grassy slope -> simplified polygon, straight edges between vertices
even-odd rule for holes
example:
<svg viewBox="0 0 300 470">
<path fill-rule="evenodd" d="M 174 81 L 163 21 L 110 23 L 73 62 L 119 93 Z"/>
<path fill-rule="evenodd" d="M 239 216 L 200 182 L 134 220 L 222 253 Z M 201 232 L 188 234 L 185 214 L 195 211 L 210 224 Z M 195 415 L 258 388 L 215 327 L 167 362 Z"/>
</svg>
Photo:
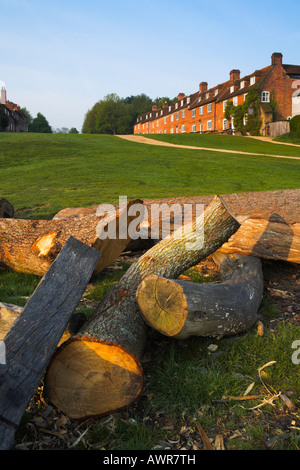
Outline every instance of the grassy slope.
<svg viewBox="0 0 300 470">
<path fill-rule="evenodd" d="M 225 150 L 239 151 L 264 154 L 288 156 L 296 156 L 300 157 L 300 148 L 272 143 L 263 141 L 249 137 L 224 135 L 202 134 L 162 134 L 158 135 L 144 135 L 144 137 L 180 145 L 189 145 L 198 147 L 213 148 L 217 148 Z M 282 142 L 287 142 L 289 141 L 282 140 Z"/>
<path fill-rule="evenodd" d="M 0 196 L 9 200 L 18 211 L 16 216 L 26 218 L 51 218 L 58 210 L 68 207 L 86 206 L 107 202 L 117 202 L 120 195 L 125 195 L 129 198 L 152 198 L 240 192 L 282 189 L 291 189 L 299 187 L 299 178 L 297 174 L 300 162 L 296 160 L 278 159 L 231 154 L 224 154 L 206 150 L 189 150 L 151 146 L 128 142 L 112 136 L 83 135 L 0 134 Z M 286 152 L 295 150 L 286 146 L 282 146 Z M 216 140 L 213 145 L 221 145 Z M 215 138 L 220 136 L 205 136 Z"/>
</svg>

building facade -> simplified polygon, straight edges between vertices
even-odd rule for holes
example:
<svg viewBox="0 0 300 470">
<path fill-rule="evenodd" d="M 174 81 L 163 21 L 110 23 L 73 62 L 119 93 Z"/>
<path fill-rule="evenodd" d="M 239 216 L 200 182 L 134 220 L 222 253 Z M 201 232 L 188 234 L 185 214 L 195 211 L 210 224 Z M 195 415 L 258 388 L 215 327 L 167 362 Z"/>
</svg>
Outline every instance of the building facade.
<svg viewBox="0 0 300 470">
<path fill-rule="evenodd" d="M 7 96 L 5 87 L 3 86 L 1 87 L 0 102 L 0 115 L 1 119 L 0 122 L 0 131 L 9 132 L 26 132 L 28 129 L 26 118 L 18 105 L 12 102 L 7 100 Z"/>
<path fill-rule="evenodd" d="M 172 104 L 164 103 L 160 110 L 154 105 L 152 110 L 138 117 L 134 129 L 134 134 L 187 133 L 234 133 L 234 119 L 226 119 L 225 114 L 226 105 L 230 102 L 235 106 L 243 104 L 248 93 L 255 85 L 258 90 L 260 97 L 261 133 L 267 134 L 267 124 L 275 119 L 270 105 L 271 101 L 275 97 L 276 105 L 276 121 L 286 120 L 300 113 L 300 65 L 283 65 L 281 53 L 272 53 L 271 64 L 246 76 L 241 77 L 240 70 L 234 69 L 230 71 L 228 80 L 209 89 L 207 82 L 201 82 L 198 91 L 188 96 L 183 93 L 179 93 L 177 102 Z"/>
</svg>

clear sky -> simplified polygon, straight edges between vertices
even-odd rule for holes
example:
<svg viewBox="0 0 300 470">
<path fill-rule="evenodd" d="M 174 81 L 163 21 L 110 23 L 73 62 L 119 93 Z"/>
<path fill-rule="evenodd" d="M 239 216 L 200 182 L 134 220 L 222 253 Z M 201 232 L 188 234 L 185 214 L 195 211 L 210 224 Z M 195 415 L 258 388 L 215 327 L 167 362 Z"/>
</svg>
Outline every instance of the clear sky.
<svg viewBox="0 0 300 470">
<path fill-rule="evenodd" d="M 189 94 L 197 91 L 200 81 L 207 81 L 210 87 L 227 80 L 231 69 L 239 68 L 242 76 L 270 64 L 272 52 L 281 52 L 285 64 L 300 64 L 300 0 L 227 0 L 150 0 L 0 0 L 0 81 L 5 82 L 8 99 L 28 109 L 35 118 L 38 111 L 45 115 L 52 127 L 75 127 L 80 131 L 87 110 L 109 93 L 115 93 L 121 97 L 144 93 L 152 98 L 164 96 L 175 97 L 180 91 Z"/>
</svg>

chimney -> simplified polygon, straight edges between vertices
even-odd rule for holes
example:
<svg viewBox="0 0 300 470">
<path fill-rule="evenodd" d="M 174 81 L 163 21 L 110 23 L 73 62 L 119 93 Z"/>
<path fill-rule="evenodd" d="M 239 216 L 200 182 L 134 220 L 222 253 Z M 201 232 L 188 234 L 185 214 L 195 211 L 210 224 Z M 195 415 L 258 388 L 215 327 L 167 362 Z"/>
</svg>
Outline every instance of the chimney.
<svg viewBox="0 0 300 470">
<path fill-rule="evenodd" d="M 157 105 L 153 105 L 152 107 L 152 111 L 157 111 L 158 107 L 157 109 Z"/>
<path fill-rule="evenodd" d="M 167 107 L 169 106 L 167 101 L 166 100 L 163 104 L 162 108 L 163 106 L 163 109 L 169 108 Z"/>
<path fill-rule="evenodd" d="M 282 57 L 283 57 L 282 53 L 274 52 L 271 57 L 272 61 L 272 65 L 274 66 L 275 65 L 282 65 Z"/>
<path fill-rule="evenodd" d="M 200 93 L 207 91 L 208 85 L 208 83 L 206 82 L 201 82 L 199 85 L 199 89 Z"/>
<path fill-rule="evenodd" d="M 184 99 L 185 95 L 184 93 L 179 93 L 178 96 L 178 101 Z"/>
<path fill-rule="evenodd" d="M 230 81 L 234 81 L 233 82 L 240 79 L 240 70 L 236 69 L 234 69 L 230 71 Z"/>
<path fill-rule="evenodd" d="M 1 94 L 0 101 L 3 105 L 4 104 L 7 102 L 6 90 L 4 86 L 2 86 L 1 89 Z"/>
</svg>

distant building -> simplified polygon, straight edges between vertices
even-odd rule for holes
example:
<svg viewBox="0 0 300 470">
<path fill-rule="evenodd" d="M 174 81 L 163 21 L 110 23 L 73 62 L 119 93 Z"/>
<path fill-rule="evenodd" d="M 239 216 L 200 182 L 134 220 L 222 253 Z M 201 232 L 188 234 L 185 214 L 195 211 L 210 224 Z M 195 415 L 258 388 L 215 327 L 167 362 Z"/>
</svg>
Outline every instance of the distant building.
<svg viewBox="0 0 300 470">
<path fill-rule="evenodd" d="M 261 130 L 262 134 L 267 134 L 267 124 L 273 120 L 273 115 L 270 105 L 272 94 L 274 94 L 277 104 L 277 110 L 276 121 L 288 120 L 295 115 L 300 113 L 300 65 L 286 65 L 282 63 L 282 53 L 272 53 L 271 64 L 244 77 L 240 77 L 240 70 L 236 69 L 231 70 L 227 81 L 208 89 L 208 82 L 201 82 L 198 91 L 188 96 L 183 93 L 179 93 L 177 102 L 172 104 L 164 103 L 162 109 L 153 106 L 152 110 L 138 117 L 134 129 L 134 134 L 185 133 L 197 132 L 202 133 L 234 133 L 234 121 L 226 119 L 224 114 L 227 103 L 231 100 L 234 106 L 243 104 L 247 94 L 255 84 L 259 88 L 261 102 L 260 109 L 262 123 Z"/>
<path fill-rule="evenodd" d="M 24 132 L 28 131 L 27 121 L 25 116 L 18 105 L 12 102 L 7 100 L 6 88 L 2 85 L 0 96 L 0 110 L 7 118 L 7 126 L 1 131 L 8 132 Z"/>
</svg>

